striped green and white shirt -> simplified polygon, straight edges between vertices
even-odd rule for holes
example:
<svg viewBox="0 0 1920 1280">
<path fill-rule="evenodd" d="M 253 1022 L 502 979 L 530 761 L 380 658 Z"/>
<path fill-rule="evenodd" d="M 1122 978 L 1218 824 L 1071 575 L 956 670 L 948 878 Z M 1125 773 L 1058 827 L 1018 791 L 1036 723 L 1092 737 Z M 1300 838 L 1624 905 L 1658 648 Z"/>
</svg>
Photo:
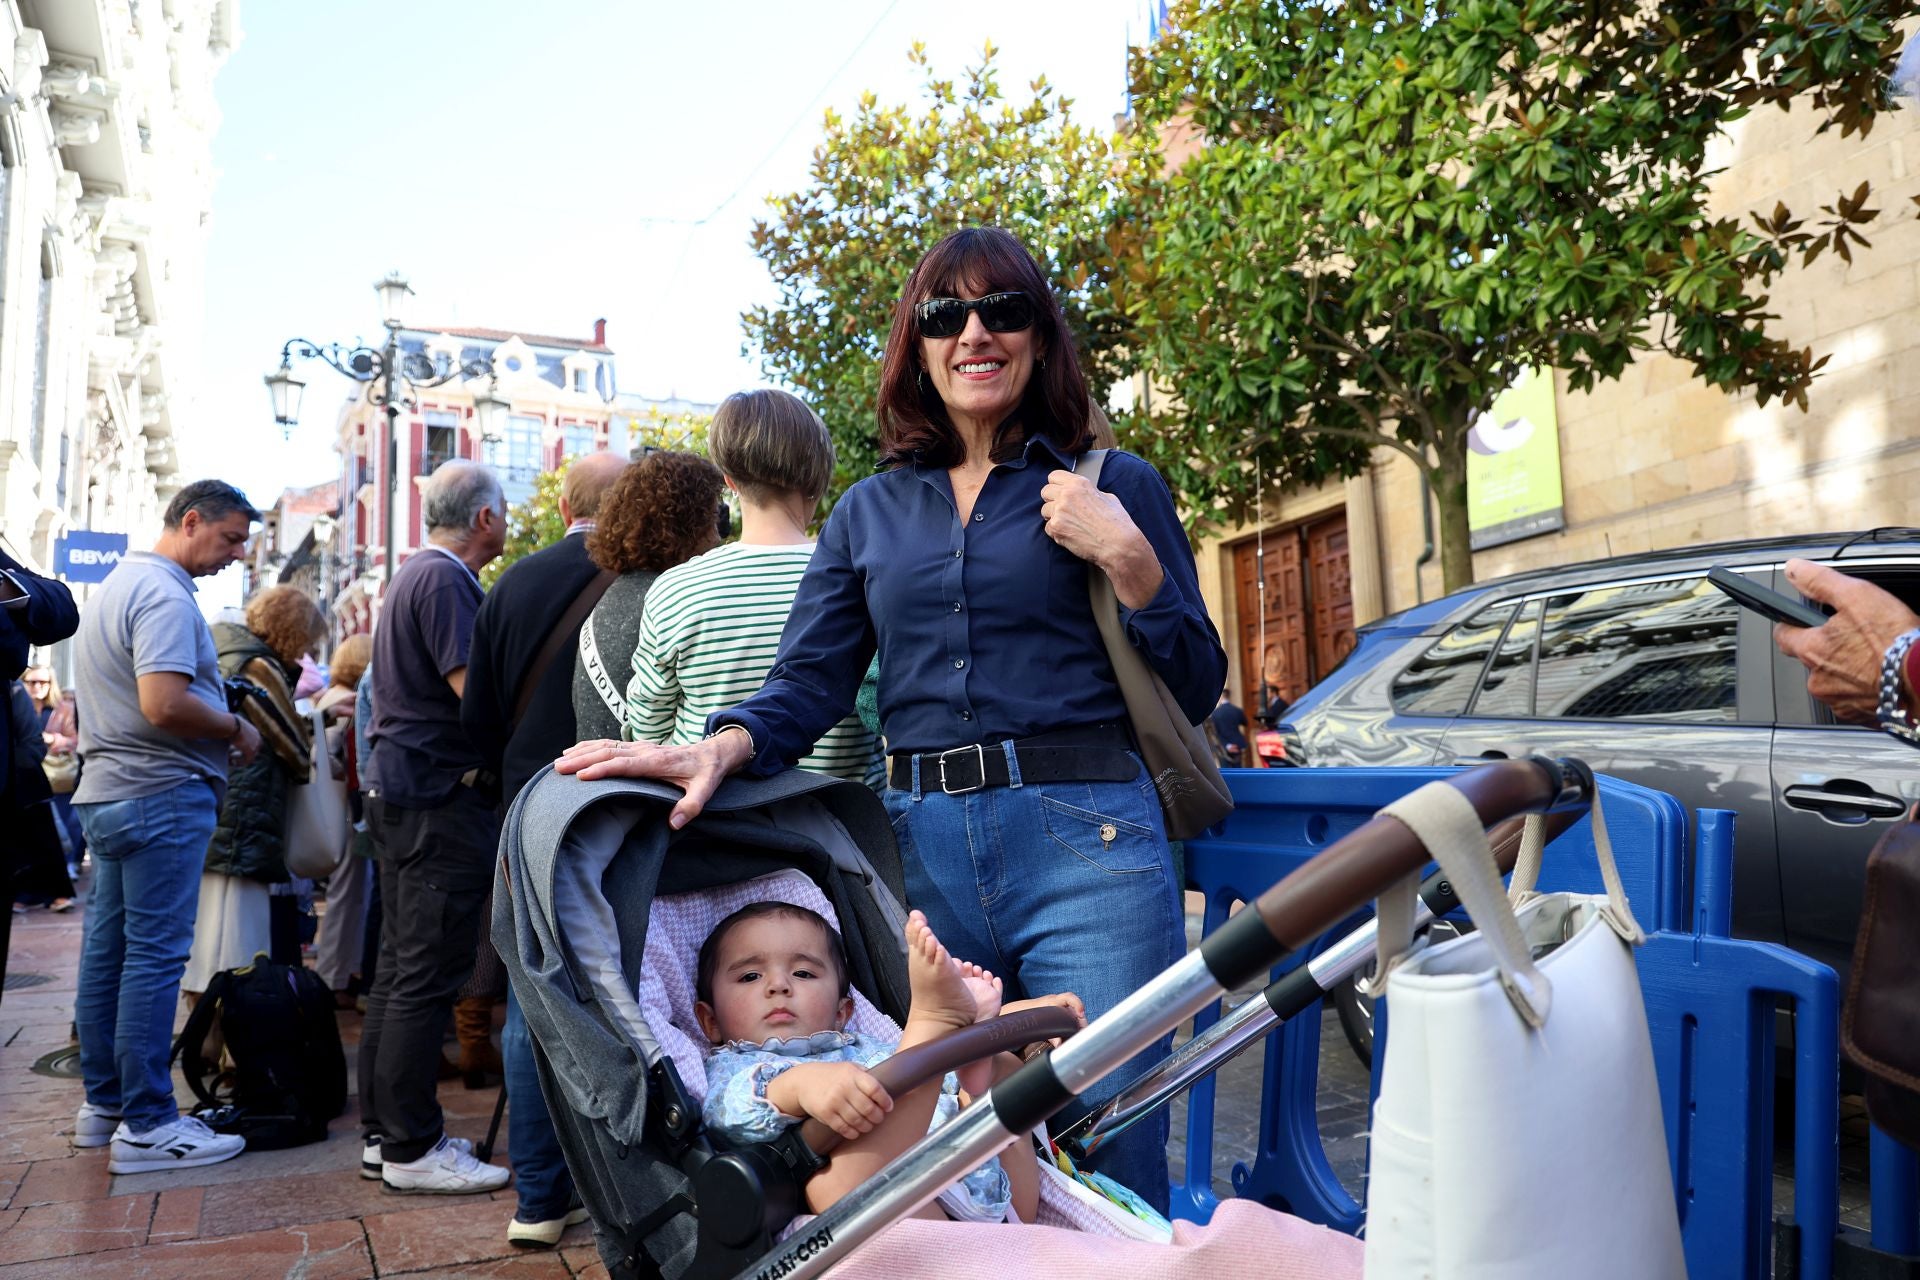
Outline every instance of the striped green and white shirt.
<svg viewBox="0 0 1920 1280">
<path fill-rule="evenodd" d="M 815 544 L 770 546 L 730 543 L 663 572 L 648 590 L 626 696 L 626 736 L 636 741 L 687 744 L 703 739 L 709 714 L 735 706 L 760 689 L 772 667 L 791 607 Z M 798 766 L 855 780 L 863 780 L 874 749 L 874 737 L 854 715 L 833 726 Z"/>
</svg>

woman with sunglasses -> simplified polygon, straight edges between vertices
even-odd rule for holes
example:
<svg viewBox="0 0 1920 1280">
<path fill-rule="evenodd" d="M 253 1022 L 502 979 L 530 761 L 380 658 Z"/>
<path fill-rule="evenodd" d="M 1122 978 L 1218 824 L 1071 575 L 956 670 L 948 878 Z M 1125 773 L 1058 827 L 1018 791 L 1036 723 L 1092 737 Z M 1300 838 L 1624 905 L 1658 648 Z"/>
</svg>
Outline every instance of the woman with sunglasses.
<svg viewBox="0 0 1920 1280">
<path fill-rule="evenodd" d="M 849 708 L 877 647 L 879 710 L 890 755 L 885 800 L 903 853 L 908 897 L 951 949 L 1004 977 L 1010 999 L 1049 991 L 1075 991 L 1096 1018 L 1184 951 L 1181 906 L 1155 790 L 1133 750 L 1123 700 L 1090 608 L 1087 576 L 1096 566 L 1113 580 L 1128 634 L 1196 724 L 1208 714 L 1226 677 L 1226 657 L 1200 598 L 1192 555 L 1166 485 L 1150 465 L 1124 452 L 1107 459 L 1097 487 L 1074 472 L 1092 436 L 1088 395 L 1061 308 L 1035 260 L 1007 231 L 977 227 L 946 237 L 917 264 L 898 303 L 883 359 L 878 423 L 886 469 L 852 486 L 835 507 L 801 586 L 773 669 L 759 693 L 709 718 L 707 739 L 684 747 L 582 742 L 558 766 L 586 777 L 651 776 L 679 783 L 687 792 L 671 818 L 676 828 L 692 818 L 727 773 L 772 774 L 803 754 Z M 1093 1164 L 1165 1211 L 1168 1199 L 1164 1111 L 1105 1146 Z M 1082 1100 L 1079 1111 L 1111 1097 L 1132 1071 L 1119 1072 Z"/>
</svg>

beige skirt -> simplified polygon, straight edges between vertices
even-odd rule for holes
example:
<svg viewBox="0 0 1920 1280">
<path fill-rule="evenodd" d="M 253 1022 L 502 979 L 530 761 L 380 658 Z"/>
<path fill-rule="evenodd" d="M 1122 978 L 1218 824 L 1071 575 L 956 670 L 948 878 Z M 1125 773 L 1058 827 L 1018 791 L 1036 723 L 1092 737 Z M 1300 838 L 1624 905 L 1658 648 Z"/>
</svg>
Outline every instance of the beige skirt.
<svg viewBox="0 0 1920 1280">
<path fill-rule="evenodd" d="M 268 885 L 251 879 L 203 871 L 192 947 L 182 984 L 183 991 L 203 994 L 215 972 L 250 964 L 257 953 L 270 952 L 270 898 Z"/>
</svg>

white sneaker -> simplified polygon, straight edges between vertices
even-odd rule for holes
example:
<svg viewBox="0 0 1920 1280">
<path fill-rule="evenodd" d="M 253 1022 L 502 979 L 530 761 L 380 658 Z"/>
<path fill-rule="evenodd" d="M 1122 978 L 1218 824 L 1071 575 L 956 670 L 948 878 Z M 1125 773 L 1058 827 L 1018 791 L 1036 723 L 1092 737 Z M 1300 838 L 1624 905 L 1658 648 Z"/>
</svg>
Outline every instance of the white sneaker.
<svg viewBox="0 0 1920 1280">
<path fill-rule="evenodd" d="M 89 1149 L 108 1145 L 123 1119 L 118 1113 L 111 1113 L 90 1103 L 83 1103 L 78 1110 L 72 1141 L 74 1147 Z"/>
<path fill-rule="evenodd" d="M 365 1140 L 360 1170 L 361 1178 L 369 1180 L 380 1180 L 382 1176 L 383 1161 L 382 1156 L 382 1139 L 378 1134 Z M 443 1139 L 449 1144 L 465 1152 L 471 1152 L 473 1144 L 469 1139 L 447 1136 Z"/>
<path fill-rule="evenodd" d="M 557 1244 L 567 1228 L 587 1221 L 589 1216 L 584 1207 L 575 1207 L 561 1217 L 534 1223 L 523 1222 L 517 1215 L 510 1221 L 507 1231 L 508 1243 L 525 1248 L 551 1247 Z"/>
<path fill-rule="evenodd" d="M 203 1166 L 221 1162 L 239 1154 L 245 1149 L 245 1139 L 238 1136 L 217 1134 L 194 1116 L 181 1116 L 171 1122 L 144 1133 L 134 1134 L 123 1121 L 112 1135 L 108 1168 L 110 1173 L 119 1175 Z"/>
<path fill-rule="evenodd" d="M 468 1194 L 490 1192 L 504 1187 L 512 1177 L 508 1168 L 480 1162 L 474 1157 L 469 1146 L 443 1136 L 436 1145 L 418 1160 L 409 1162 L 383 1161 L 382 1172 L 383 1188 L 389 1192 L 404 1194 Z"/>
</svg>

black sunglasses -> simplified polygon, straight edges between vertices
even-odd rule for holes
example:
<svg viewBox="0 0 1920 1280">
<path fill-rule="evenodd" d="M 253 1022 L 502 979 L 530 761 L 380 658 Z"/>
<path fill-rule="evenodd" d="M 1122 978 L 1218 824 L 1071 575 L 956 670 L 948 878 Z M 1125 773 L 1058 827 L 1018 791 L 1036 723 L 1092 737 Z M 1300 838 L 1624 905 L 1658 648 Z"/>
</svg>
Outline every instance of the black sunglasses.
<svg viewBox="0 0 1920 1280">
<path fill-rule="evenodd" d="M 943 338 L 955 336 L 965 329 L 969 312 L 977 312 L 985 328 L 992 332 L 1001 333 L 1023 330 L 1034 324 L 1035 316 L 1032 300 L 1024 292 L 1010 291 L 990 294 L 977 299 L 931 298 L 917 305 L 915 314 L 920 335 L 927 338 Z"/>
</svg>

